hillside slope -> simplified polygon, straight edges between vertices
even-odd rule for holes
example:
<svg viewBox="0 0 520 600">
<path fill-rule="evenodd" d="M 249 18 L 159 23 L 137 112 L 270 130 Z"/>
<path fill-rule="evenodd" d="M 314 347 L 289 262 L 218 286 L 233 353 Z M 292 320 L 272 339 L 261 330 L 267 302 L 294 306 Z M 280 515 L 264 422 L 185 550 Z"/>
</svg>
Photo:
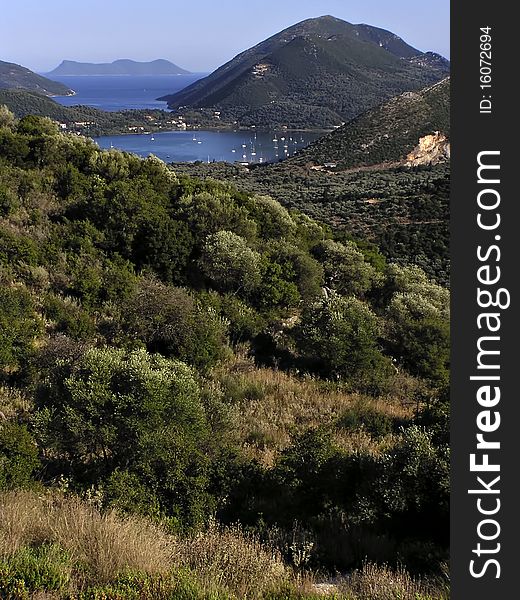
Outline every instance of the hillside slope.
<svg viewBox="0 0 520 600">
<path fill-rule="evenodd" d="M 34 91 L 47 96 L 58 95 L 72 95 L 74 92 L 61 83 L 53 81 L 37 74 L 27 68 L 17 64 L 8 62 L 0 61 L 0 89 L 20 89 Z"/>
<path fill-rule="evenodd" d="M 366 25 L 354 25 L 330 16 L 326 16 L 301 22 L 273 36 L 240 54 L 208 76 L 175 94 L 162 97 L 174 109 L 208 109 L 221 111 L 221 120 L 236 121 L 241 125 L 273 126 L 282 125 L 298 128 L 335 126 L 400 93 L 421 88 L 445 77 L 449 70 L 449 61 L 430 53 L 422 53 L 409 45 L 393 33 Z"/>
<path fill-rule="evenodd" d="M 420 265 L 430 276 L 447 285 L 449 281 L 450 260 L 449 251 L 449 191 L 450 79 L 446 79 L 419 92 L 406 93 L 364 114 L 315 142 L 292 158 L 277 163 L 248 167 L 225 164 L 174 164 L 175 172 L 230 181 L 242 190 L 252 193 L 271 195 L 287 207 L 300 210 L 310 216 L 350 235 L 373 242 L 391 259 L 407 264 Z"/>
<path fill-rule="evenodd" d="M 437 131 L 449 139 L 450 127 L 450 79 L 446 78 L 440 82 L 418 92 L 406 92 L 388 102 L 368 111 L 331 133 L 321 138 L 284 163 L 287 168 L 299 164 L 314 163 L 312 164 L 336 163 L 340 169 L 373 165 L 404 160 L 417 146 L 420 139 Z"/>
</svg>

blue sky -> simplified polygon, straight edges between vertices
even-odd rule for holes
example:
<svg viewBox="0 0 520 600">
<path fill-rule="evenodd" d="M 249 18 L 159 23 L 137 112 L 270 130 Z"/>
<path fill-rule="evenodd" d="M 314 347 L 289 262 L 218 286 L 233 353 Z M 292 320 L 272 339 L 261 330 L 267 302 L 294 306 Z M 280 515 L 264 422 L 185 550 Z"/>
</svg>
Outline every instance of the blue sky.
<svg viewBox="0 0 520 600">
<path fill-rule="evenodd" d="M 0 60 L 15 62 L 38 71 L 49 71 L 64 59 L 96 62 L 111 61 L 118 58 L 141 60 L 166 58 L 192 71 L 210 71 L 245 49 L 286 27 L 307 18 L 329 14 L 353 23 L 366 23 L 391 30 L 413 46 L 423 51 L 432 50 L 449 57 L 449 0 L 423 2 L 417 0 L 219 0 L 17 0 L 2 2 L 0 26 Z"/>
</svg>

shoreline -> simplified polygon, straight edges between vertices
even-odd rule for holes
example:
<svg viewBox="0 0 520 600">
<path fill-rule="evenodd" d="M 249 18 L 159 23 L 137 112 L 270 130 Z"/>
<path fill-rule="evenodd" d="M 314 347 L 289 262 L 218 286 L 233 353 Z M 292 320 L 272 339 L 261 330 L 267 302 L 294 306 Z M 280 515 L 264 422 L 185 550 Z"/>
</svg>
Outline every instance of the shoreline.
<svg viewBox="0 0 520 600">
<path fill-rule="evenodd" d="M 105 137 L 117 137 L 129 135 L 133 136 L 146 135 L 165 133 L 179 133 L 191 131 L 208 132 L 232 132 L 234 133 L 243 131 L 267 133 L 273 132 L 278 133 L 317 133 L 325 135 L 335 130 L 333 129 L 319 129 L 315 128 L 309 129 L 286 129 L 273 127 L 269 128 L 243 127 L 238 128 L 224 127 L 212 127 L 208 126 L 200 127 L 187 125 L 186 129 L 179 128 L 173 129 L 152 129 L 148 131 L 140 132 L 129 131 L 124 133 L 103 134 L 94 136 L 89 136 L 95 139 Z"/>
</svg>

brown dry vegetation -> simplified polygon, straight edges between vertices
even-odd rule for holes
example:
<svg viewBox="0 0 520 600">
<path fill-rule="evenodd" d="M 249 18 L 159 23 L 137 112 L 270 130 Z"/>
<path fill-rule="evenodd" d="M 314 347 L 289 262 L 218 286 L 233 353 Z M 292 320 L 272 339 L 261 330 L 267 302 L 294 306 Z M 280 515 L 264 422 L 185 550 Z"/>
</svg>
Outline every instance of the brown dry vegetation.
<svg viewBox="0 0 520 600">
<path fill-rule="evenodd" d="M 233 599 L 309 600 L 325 597 L 343 600 L 444 600 L 449 597 L 448 582 L 415 580 L 404 571 L 367 564 L 362 570 L 353 572 L 349 577 L 318 584 L 310 574 L 297 575 L 283 563 L 278 552 L 265 546 L 236 527 L 224 528 L 212 523 L 205 532 L 187 537 L 173 536 L 147 520 L 134 517 L 123 517 L 112 511 L 102 513 L 91 504 L 76 497 L 55 493 L 38 494 L 28 491 L 5 493 L 0 496 L 0 564 L 25 548 L 53 544 L 68 555 L 68 564 L 63 566 L 68 584 L 57 592 L 36 590 L 29 595 L 5 594 L 0 576 L 0 597 L 57 600 L 61 598 L 75 598 L 90 585 L 110 584 L 120 575 L 128 572 L 141 573 L 156 579 L 158 583 L 136 594 L 118 591 L 108 585 L 97 594 L 88 597 L 115 600 L 155 598 L 154 590 L 161 590 L 160 598 Z M 192 574 L 198 595 L 177 595 L 176 588 L 164 595 L 164 578 L 175 572 Z"/>
<path fill-rule="evenodd" d="M 129 571 L 155 576 L 164 576 L 172 571 L 190 570 L 194 572 L 201 588 L 210 591 L 226 590 L 230 598 L 255 598 L 267 591 L 274 591 L 288 582 L 289 569 L 283 564 L 278 553 L 263 546 L 255 539 L 246 535 L 237 527 L 225 529 L 213 524 L 205 531 L 192 536 L 182 537 L 169 534 L 149 520 L 134 516 L 124 517 L 113 511 L 101 512 L 93 505 L 76 497 L 55 493 L 38 494 L 26 491 L 3 493 L 0 497 L 0 560 L 6 560 L 24 548 L 55 544 L 69 555 L 72 568 L 71 587 L 79 591 L 90 585 L 109 584 L 119 575 Z M 1 580 L 0 597 L 4 598 Z"/>
<path fill-rule="evenodd" d="M 222 386 L 226 400 L 233 403 L 233 426 L 235 433 L 245 452 L 251 458 L 255 458 L 266 467 L 272 466 L 278 454 L 290 444 L 291 437 L 308 429 L 331 425 L 347 410 L 363 407 L 397 420 L 406 420 L 412 418 L 416 405 L 413 399 L 420 390 L 421 383 L 409 376 L 396 374 L 388 393 L 384 396 L 377 398 L 346 391 L 339 386 L 324 382 L 312 377 L 297 377 L 277 369 L 259 368 L 242 353 L 213 371 L 213 376 Z M 349 451 L 362 450 L 377 453 L 391 445 L 391 437 L 375 439 L 365 432 L 336 431 L 333 438 L 339 447 Z"/>
<path fill-rule="evenodd" d="M 405 570 L 392 570 L 385 566 L 379 566 L 372 564 L 367 564 L 360 570 L 355 572 L 346 580 L 338 583 L 337 587 L 340 594 L 344 596 L 345 600 L 443 600 L 449 598 L 449 582 L 447 577 L 442 581 L 431 581 L 412 578 Z"/>
<path fill-rule="evenodd" d="M 0 555 L 5 558 L 26 546 L 55 543 L 70 553 L 72 560 L 88 567 L 83 571 L 91 582 L 108 582 L 118 573 L 128 568 L 150 573 L 160 573 L 168 570 L 171 558 L 171 541 L 165 533 L 149 521 L 135 517 L 123 518 L 111 510 L 102 514 L 94 507 L 74 497 L 66 497 L 60 494 L 38 494 L 21 491 L 2 494 L 0 501 L 0 511 L 2 518 L 0 525 Z"/>
</svg>

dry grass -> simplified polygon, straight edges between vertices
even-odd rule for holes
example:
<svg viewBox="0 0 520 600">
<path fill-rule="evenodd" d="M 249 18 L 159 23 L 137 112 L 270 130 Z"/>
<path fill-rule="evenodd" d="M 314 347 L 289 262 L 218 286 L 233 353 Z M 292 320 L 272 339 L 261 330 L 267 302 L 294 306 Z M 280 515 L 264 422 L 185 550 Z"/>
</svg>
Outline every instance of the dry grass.
<svg viewBox="0 0 520 600">
<path fill-rule="evenodd" d="M 445 582 L 421 580 L 412 578 L 405 570 L 393 570 L 385 566 L 379 566 L 372 564 L 366 564 L 362 570 L 354 572 L 347 580 L 336 584 L 339 593 L 347 600 L 447 600 L 449 596 L 449 583 L 447 577 Z"/>
<path fill-rule="evenodd" d="M 150 573 L 166 572 L 170 566 L 171 542 L 167 535 L 148 521 L 136 518 L 123 518 L 113 512 L 101 513 L 92 506 L 76 498 L 55 494 L 38 495 L 31 492 L 13 492 L 0 495 L 0 556 L 6 557 L 26 546 L 47 543 L 56 543 L 71 554 L 71 560 L 85 567 L 84 572 L 87 579 L 96 583 L 110 581 L 114 576 L 128 568 Z"/>
<path fill-rule="evenodd" d="M 59 545 L 70 557 L 72 572 L 70 594 L 89 585 L 99 586 L 114 581 L 118 574 L 132 570 L 158 577 L 187 569 L 193 573 L 204 596 L 246 600 L 259 600 L 268 594 L 272 598 L 308 598 L 327 597 L 339 600 L 445 600 L 449 598 L 448 577 L 444 582 L 413 579 L 404 571 L 369 564 L 345 578 L 322 583 L 314 583 L 310 574 L 295 575 L 283 562 L 278 552 L 263 545 L 256 539 L 247 535 L 238 527 L 226 528 L 213 524 L 204 532 L 186 538 L 170 535 L 148 521 L 136 517 L 124 518 L 113 512 L 102 513 L 85 501 L 59 494 L 38 495 L 32 492 L 11 492 L 0 495 L 0 559 L 7 559 L 22 549 L 47 543 Z M 50 599 L 58 596 L 39 591 L 31 598 Z M 289 596 L 281 590 L 300 590 Z"/>
<path fill-rule="evenodd" d="M 289 571 L 285 566 L 278 552 L 267 548 L 254 538 L 245 535 L 239 527 L 224 528 L 212 523 L 208 530 L 187 539 L 180 540 L 176 547 L 175 560 L 196 572 L 205 588 L 210 589 L 214 586 L 231 590 L 240 598 L 260 598 L 263 592 L 275 589 L 289 580 Z"/>
<path fill-rule="evenodd" d="M 27 414 L 31 409 L 31 402 L 22 392 L 16 389 L 2 386 L 0 386 L 0 419 L 10 419 L 15 417 L 20 414 Z"/>
<path fill-rule="evenodd" d="M 193 571 L 201 588 L 210 592 L 226 590 L 230 598 L 253 599 L 260 598 L 264 592 L 276 590 L 289 580 L 290 571 L 285 567 L 278 553 L 265 547 L 257 540 L 246 535 L 238 528 L 224 528 L 213 525 L 206 531 L 187 538 L 168 534 L 147 520 L 134 517 L 125 518 L 111 511 L 104 513 L 82 500 L 56 493 L 41 495 L 26 491 L 0 494 L 0 559 L 7 559 L 23 548 L 45 544 L 57 544 L 68 553 L 74 570 L 72 579 L 76 588 L 80 589 L 90 585 L 103 585 L 114 581 L 118 574 L 133 571 L 154 575 L 164 575 L 184 569 Z"/>
<path fill-rule="evenodd" d="M 217 369 L 213 375 L 216 380 L 220 381 L 229 400 L 235 404 L 234 430 L 247 456 L 258 460 L 266 467 L 272 466 L 279 452 L 289 445 L 294 434 L 311 428 L 330 424 L 347 410 L 361 406 L 374 410 L 394 419 L 406 419 L 413 415 L 413 405 L 399 397 L 389 396 L 377 399 L 359 394 L 349 393 L 309 377 L 299 378 L 278 370 L 257 368 L 243 356 Z M 364 450 L 377 453 L 387 447 L 391 440 L 374 440 L 365 432 L 337 432 L 335 437 L 339 446 L 347 450 Z"/>
</svg>

